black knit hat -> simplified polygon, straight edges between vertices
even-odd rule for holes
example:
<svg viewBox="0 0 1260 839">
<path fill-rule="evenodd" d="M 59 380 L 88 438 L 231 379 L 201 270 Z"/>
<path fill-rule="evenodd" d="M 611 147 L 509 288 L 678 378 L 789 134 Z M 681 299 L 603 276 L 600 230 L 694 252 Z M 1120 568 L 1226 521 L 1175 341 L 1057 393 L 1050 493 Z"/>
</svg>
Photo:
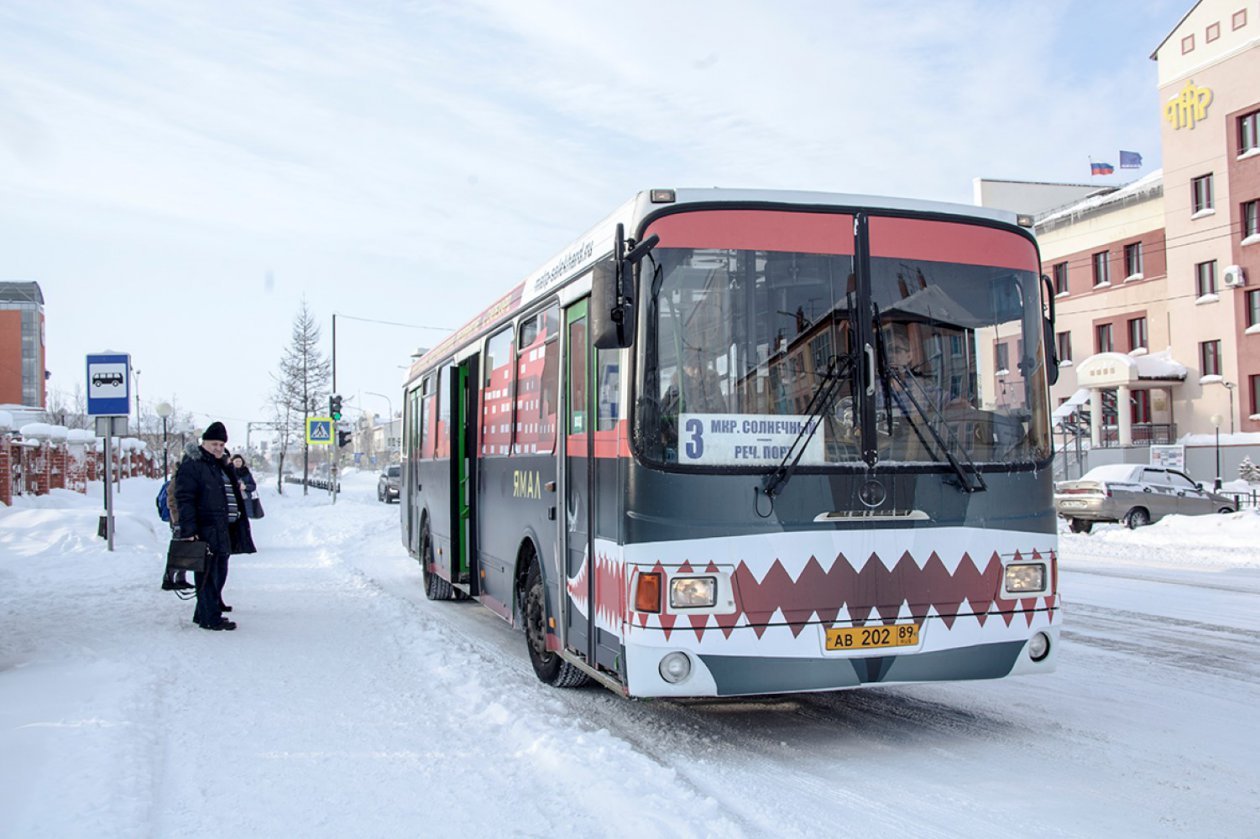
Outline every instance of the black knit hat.
<svg viewBox="0 0 1260 839">
<path fill-rule="evenodd" d="M 202 435 L 202 440 L 216 440 L 227 443 L 228 437 L 226 429 L 222 422 L 216 421 L 210 424 Z"/>
</svg>

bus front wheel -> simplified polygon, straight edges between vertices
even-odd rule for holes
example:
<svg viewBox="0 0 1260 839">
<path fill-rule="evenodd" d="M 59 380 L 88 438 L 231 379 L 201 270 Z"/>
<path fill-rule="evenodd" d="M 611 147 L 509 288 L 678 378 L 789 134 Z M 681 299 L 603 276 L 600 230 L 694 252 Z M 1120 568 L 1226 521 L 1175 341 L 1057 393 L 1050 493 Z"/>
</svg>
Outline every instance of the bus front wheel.
<svg viewBox="0 0 1260 839">
<path fill-rule="evenodd" d="M 536 674 L 541 681 L 551 686 L 564 688 L 581 686 L 589 680 L 586 674 L 547 648 L 547 627 L 548 619 L 545 594 L 539 562 L 536 556 L 531 559 L 526 579 L 524 608 L 525 632 L 530 660 Z"/>
</svg>

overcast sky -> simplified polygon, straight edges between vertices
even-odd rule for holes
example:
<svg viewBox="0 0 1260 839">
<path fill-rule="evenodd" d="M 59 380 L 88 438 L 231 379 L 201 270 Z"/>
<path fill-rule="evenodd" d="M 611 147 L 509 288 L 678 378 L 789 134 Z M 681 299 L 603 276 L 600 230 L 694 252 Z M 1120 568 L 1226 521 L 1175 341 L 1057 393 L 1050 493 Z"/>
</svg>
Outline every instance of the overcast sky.
<svg viewBox="0 0 1260 839">
<path fill-rule="evenodd" d="M 1156 64 L 1148 58 L 1194 0 L 1020 2 L 1016 0 L 772 2 L 656 0 L 622 4 L 507 0 L 476 2 L 67 2 L 0 0 L 0 279 L 39 281 L 46 299 L 49 387 L 71 393 L 84 379 L 84 355 L 108 349 L 132 353 L 145 411 L 162 399 L 226 423 L 234 440 L 243 440 L 246 421 L 266 419 L 267 392 L 303 297 L 321 326 L 328 355 L 332 314 L 337 317 L 338 389 L 354 404 L 378 413 L 401 409 L 400 377 L 415 347 L 432 346 L 640 189 L 658 186 L 782 187 L 970 202 L 974 176 L 1089 183 L 1089 157 L 1116 163 L 1119 148 L 1143 153 L 1145 167 L 1092 181 L 1118 184 L 1159 167 Z"/>
</svg>

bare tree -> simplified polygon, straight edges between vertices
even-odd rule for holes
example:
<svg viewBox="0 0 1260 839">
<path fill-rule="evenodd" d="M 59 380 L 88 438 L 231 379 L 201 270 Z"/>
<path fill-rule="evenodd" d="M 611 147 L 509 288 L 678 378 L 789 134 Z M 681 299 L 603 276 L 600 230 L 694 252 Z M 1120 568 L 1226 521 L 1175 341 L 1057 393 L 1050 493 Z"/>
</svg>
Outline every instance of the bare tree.
<svg viewBox="0 0 1260 839">
<path fill-rule="evenodd" d="M 303 438 L 298 435 L 299 429 L 293 418 L 294 412 L 292 404 L 287 397 L 288 385 L 277 376 L 272 376 L 275 380 L 270 406 L 272 426 L 275 435 L 277 478 L 277 492 L 283 494 L 283 477 L 285 460 L 290 447 L 297 444 Z"/>
<path fill-rule="evenodd" d="M 62 389 L 53 389 L 48 396 L 48 403 L 45 413 L 50 422 L 74 429 L 85 429 L 91 427 L 91 423 L 86 411 L 86 400 L 82 384 L 76 382 L 73 395 L 69 395 Z"/>
<path fill-rule="evenodd" d="M 276 385 L 272 398 L 273 411 L 277 422 L 282 423 L 280 434 L 280 472 L 290 440 L 295 442 L 299 433 L 303 448 L 303 488 L 306 495 L 310 464 L 309 446 L 305 441 L 306 418 L 316 413 L 329 394 L 330 364 L 319 349 L 321 333 L 303 297 L 299 311 L 293 321 L 290 344 L 285 350 L 280 362 L 279 374 L 273 376 Z"/>
</svg>

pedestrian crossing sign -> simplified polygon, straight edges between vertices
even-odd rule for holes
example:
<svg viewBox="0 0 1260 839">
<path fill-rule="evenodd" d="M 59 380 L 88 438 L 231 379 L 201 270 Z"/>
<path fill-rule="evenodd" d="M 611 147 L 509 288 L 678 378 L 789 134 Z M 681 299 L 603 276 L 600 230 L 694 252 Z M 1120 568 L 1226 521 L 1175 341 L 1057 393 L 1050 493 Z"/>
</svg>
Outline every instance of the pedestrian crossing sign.
<svg viewBox="0 0 1260 839">
<path fill-rule="evenodd" d="M 333 437 L 332 430 L 334 421 L 329 417 L 308 417 L 306 427 L 306 443 L 313 445 L 331 445 Z"/>
</svg>

